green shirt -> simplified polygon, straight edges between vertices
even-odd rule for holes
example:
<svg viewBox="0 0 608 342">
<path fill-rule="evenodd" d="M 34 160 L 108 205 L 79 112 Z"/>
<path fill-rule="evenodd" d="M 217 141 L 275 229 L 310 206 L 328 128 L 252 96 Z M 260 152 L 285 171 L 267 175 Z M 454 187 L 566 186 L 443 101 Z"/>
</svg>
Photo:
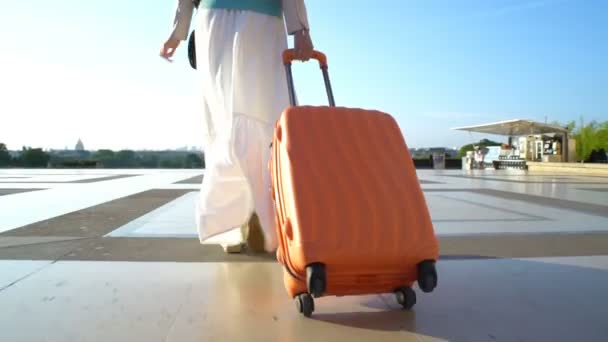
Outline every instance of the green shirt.
<svg viewBox="0 0 608 342">
<path fill-rule="evenodd" d="M 231 9 L 234 10 L 247 10 L 272 16 L 281 17 L 282 15 L 282 9 L 281 0 L 201 0 L 200 7 L 205 8 Z"/>
</svg>

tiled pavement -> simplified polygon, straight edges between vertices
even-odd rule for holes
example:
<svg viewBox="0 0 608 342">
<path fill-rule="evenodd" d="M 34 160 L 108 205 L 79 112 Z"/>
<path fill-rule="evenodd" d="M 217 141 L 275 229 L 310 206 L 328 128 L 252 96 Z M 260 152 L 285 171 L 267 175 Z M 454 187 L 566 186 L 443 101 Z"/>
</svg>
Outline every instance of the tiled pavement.
<svg viewBox="0 0 608 342">
<path fill-rule="evenodd" d="M 272 255 L 225 255 L 215 243 L 201 245 L 196 237 L 193 206 L 203 173 L 199 170 L 0 170 L 0 308 L 0 330 L 8 341 L 145 341 L 298 341 L 346 339 L 350 341 L 398 340 L 505 341 L 608 341 L 608 326 L 604 323 L 608 308 L 608 222 L 608 178 L 570 175 L 532 175 L 516 172 L 418 171 L 441 245 L 440 286 L 432 295 L 419 292 L 418 303 L 413 312 L 396 311 L 392 295 L 317 299 L 315 316 L 307 320 L 298 316 L 282 285 L 282 271 Z"/>
</svg>

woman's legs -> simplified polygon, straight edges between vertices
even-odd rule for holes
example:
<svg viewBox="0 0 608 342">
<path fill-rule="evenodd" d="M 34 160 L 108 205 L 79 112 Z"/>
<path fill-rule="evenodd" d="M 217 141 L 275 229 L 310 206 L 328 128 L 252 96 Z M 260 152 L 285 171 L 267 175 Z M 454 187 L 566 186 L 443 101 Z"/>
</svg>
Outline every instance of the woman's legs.
<svg viewBox="0 0 608 342">
<path fill-rule="evenodd" d="M 220 153 L 232 157 L 227 159 L 218 157 L 214 154 L 220 147 L 210 148 L 206 155 L 206 163 L 207 167 L 200 194 L 198 206 L 198 217 L 199 235 L 202 241 L 211 236 L 221 233 L 234 227 L 240 227 L 241 241 L 227 241 L 221 244 L 228 253 L 239 253 L 242 249 L 242 242 L 248 242 L 251 251 L 255 252 L 270 251 L 276 248 L 275 213 L 270 191 L 270 173 L 268 167 L 273 130 L 273 126 L 242 115 L 236 115 L 234 122 L 234 141 L 232 146 L 224 146 L 223 149 L 229 149 L 232 153 Z"/>
<path fill-rule="evenodd" d="M 232 153 L 220 153 L 228 158 L 219 157 L 213 150 L 220 150 L 218 145 L 213 148 L 208 148 L 205 154 L 206 168 L 200 192 L 199 200 L 196 207 L 197 211 L 197 224 L 201 241 L 217 235 L 221 235 L 220 243 L 226 251 L 231 253 L 240 252 L 244 238 L 233 232 L 222 234 L 228 231 L 237 229 L 246 223 L 253 209 L 253 205 L 248 182 L 242 170 L 238 158 Z M 223 149 L 232 150 L 231 146 L 223 146 Z"/>
<path fill-rule="evenodd" d="M 247 240 L 260 242 L 262 240 L 263 248 L 269 251 L 275 249 L 277 243 L 274 217 L 275 213 L 270 188 L 270 173 L 268 166 L 270 155 L 270 145 L 273 133 L 273 126 L 245 116 L 238 116 L 235 132 L 235 153 L 238 158 L 244 174 L 248 181 L 253 203 L 253 210 L 257 219 L 252 218 L 249 222 L 248 236 Z M 255 247 L 256 251 L 261 251 Z"/>
<path fill-rule="evenodd" d="M 203 10 L 199 14 L 196 38 L 197 60 L 197 69 L 201 76 L 204 110 L 204 141 L 207 168 L 201 189 L 197 220 L 200 240 L 204 241 L 211 237 L 240 227 L 241 240 L 257 241 L 258 246 L 261 237 L 259 232 L 263 230 L 265 250 L 270 251 L 277 247 L 273 205 L 270 192 L 270 178 L 268 166 L 274 123 L 288 102 L 284 70 L 281 59 L 281 52 L 287 45 L 286 36 L 280 19 L 243 11 Z M 241 246 L 232 246 L 227 242 L 224 247 L 229 252 L 241 250 Z M 255 219 L 251 220 L 254 211 L 259 219 L 259 226 Z M 251 228 L 245 227 L 250 222 Z"/>
</svg>

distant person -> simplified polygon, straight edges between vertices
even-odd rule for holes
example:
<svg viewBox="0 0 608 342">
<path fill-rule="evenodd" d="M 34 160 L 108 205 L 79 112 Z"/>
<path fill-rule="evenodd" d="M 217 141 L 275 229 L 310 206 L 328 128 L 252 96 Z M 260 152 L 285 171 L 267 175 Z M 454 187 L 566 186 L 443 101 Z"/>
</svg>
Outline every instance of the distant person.
<svg viewBox="0 0 608 342">
<path fill-rule="evenodd" d="M 196 66 L 202 84 L 203 126 L 201 132 L 205 154 L 206 170 L 202 184 L 196 216 L 200 241 L 239 227 L 242 227 L 242 241 L 235 245 L 222 244 L 226 252 L 240 252 L 246 240 L 264 241 L 260 246 L 249 249 L 273 251 L 277 246 L 274 210 L 270 190 L 270 178 L 268 165 L 274 125 L 281 113 L 289 104 L 285 71 L 282 61 L 282 53 L 287 47 L 287 34 L 294 36 L 296 59 L 307 60 L 311 58 L 313 50 L 304 0 L 177 0 L 172 30 L 159 55 L 170 61 L 180 43 L 188 38 L 194 8 L 198 8 L 195 26 Z M 257 214 L 261 227 L 249 223 L 253 213 Z"/>
<path fill-rule="evenodd" d="M 476 164 L 478 169 L 482 169 L 485 167 L 483 166 L 484 160 L 484 156 L 481 148 L 479 147 L 478 146 L 475 150 L 475 158 Z"/>
</svg>

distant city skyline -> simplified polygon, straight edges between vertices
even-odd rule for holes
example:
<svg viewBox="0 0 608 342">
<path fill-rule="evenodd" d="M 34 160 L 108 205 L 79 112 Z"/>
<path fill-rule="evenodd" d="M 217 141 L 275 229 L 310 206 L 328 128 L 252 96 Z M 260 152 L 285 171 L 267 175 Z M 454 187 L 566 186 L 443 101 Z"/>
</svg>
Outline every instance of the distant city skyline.
<svg viewBox="0 0 608 342">
<path fill-rule="evenodd" d="M 34 146 L 30 144 L 26 144 L 18 147 L 6 145 L 8 150 L 15 151 L 21 150 L 23 147 L 36 148 L 41 148 L 46 151 L 88 151 L 109 150 L 113 150 L 117 151 L 120 150 L 149 151 L 155 150 L 156 151 L 172 150 L 173 151 L 202 151 L 202 146 L 192 146 L 188 145 L 184 146 L 171 147 L 155 149 L 145 148 L 135 148 L 131 147 L 115 148 L 114 149 L 105 147 L 97 148 L 88 148 L 84 143 L 84 139 L 79 138 L 75 144 L 70 145 L 66 145 L 62 147 Z M 4 143 L 1 140 L 0 143 Z"/>
<path fill-rule="evenodd" d="M 38 146 L 34 146 L 26 144 L 22 146 L 17 147 L 13 146 L 7 146 L 8 151 L 20 151 L 23 147 L 30 148 L 40 148 L 46 151 L 85 151 L 92 152 L 102 150 L 109 150 L 118 151 L 122 150 L 143 151 L 194 151 L 198 152 L 203 151 L 202 147 L 198 146 L 189 146 L 171 147 L 155 149 L 145 148 L 135 148 L 131 147 L 115 148 L 89 148 L 85 147 L 84 149 L 80 150 L 74 147 L 65 146 L 61 148 L 54 147 Z"/>
<path fill-rule="evenodd" d="M 46 151 L 80 151 L 78 150 L 87 151 L 110 150 L 118 151 L 119 150 L 147 151 L 145 150 L 153 151 L 151 150 L 160 151 L 166 150 L 179 151 L 203 151 L 203 146 L 182 146 L 162 148 L 158 149 L 125 147 L 112 149 L 104 147 L 100 148 L 90 148 L 84 145 L 84 139 L 78 139 L 77 143 L 71 147 L 68 144 L 61 148 L 54 147 L 25 145 L 17 147 L 11 146 L 7 146 L 8 150 L 16 151 L 22 149 L 22 147 L 37 148 L 41 148 Z M 410 150 L 420 150 L 436 148 L 441 148 L 458 150 L 461 146 L 424 146 L 414 147 L 408 146 Z M 82 149 L 78 147 L 82 143 Z"/>
</svg>

